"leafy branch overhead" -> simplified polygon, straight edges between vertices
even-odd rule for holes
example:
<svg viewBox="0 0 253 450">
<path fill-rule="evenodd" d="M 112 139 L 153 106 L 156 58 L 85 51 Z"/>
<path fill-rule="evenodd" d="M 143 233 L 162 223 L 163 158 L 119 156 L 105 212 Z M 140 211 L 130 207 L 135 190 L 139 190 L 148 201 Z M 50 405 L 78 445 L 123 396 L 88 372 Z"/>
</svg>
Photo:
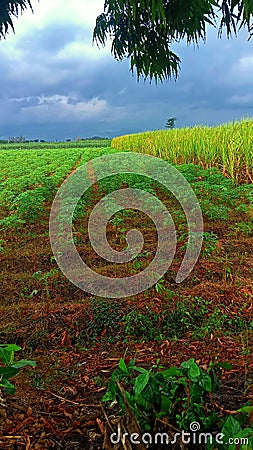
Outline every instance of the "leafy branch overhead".
<svg viewBox="0 0 253 450">
<path fill-rule="evenodd" d="M 0 3 L 0 39 L 6 35 L 10 27 L 14 32 L 14 28 L 13 19 L 15 17 L 17 17 L 25 10 L 30 8 L 32 11 L 32 5 L 30 1 L 31 0 L 13 0 L 9 1 L 5 0 L 1 0 Z"/>
<path fill-rule="evenodd" d="M 111 50 L 115 59 L 121 60 L 125 57 L 130 58 L 130 67 L 132 72 L 136 70 L 137 78 L 143 77 L 163 81 L 161 80 L 173 77 L 177 79 L 180 67 L 180 59 L 171 49 L 171 44 L 186 39 L 186 43 L 198 43 L 200 39 L 205 40 L 207 24 L 216 27 L 218 21 L 220 37 L 224 26 L 229 37 L 243 27 L 247 28 L 250 38 L 253 34 L 253 0 L 222 0 L 217 1 L 211 0 L 129 0 L 125 1 L 119 0 L 105 0 L 104 11 L 97 19 L 93 37 L 97 44 L 105 45 L 108 35 L 112 40 Z"/>
<path fill-rule="evenodd" d="M 247 0 L 124 0 L 105 0 L 103 13 L 98 16 L 96 22 L 93 34 L 93 40 L 99 45 L 105 46 L 108 37 L 112 38 L 111 50 L 115 59 L 120 60 L 126 57 L 130 59 L 130 66 L 132 73 L 136 69 L 137 78 L 143 77 L 162 81 L 172 77 L 177 78 L 180 70 L 180 58 L 171 49 L 171 44 L 185 39 L 187 43 L 197 43 L 201 40 L 205 40 L 207 25 L 218 27 L 218 35 L 221 36 L 222 30 L 226 29 L 228 38 L 242 28 L 247 28 L 250 38 L 253 34 L 253 0 Z M 13 17 L 18 17 L 25 9 L 32 9 L 31 0 L 0 0 L 0 39 L 6 36 L 10 28 L 14 31 Z"/>
</svg>

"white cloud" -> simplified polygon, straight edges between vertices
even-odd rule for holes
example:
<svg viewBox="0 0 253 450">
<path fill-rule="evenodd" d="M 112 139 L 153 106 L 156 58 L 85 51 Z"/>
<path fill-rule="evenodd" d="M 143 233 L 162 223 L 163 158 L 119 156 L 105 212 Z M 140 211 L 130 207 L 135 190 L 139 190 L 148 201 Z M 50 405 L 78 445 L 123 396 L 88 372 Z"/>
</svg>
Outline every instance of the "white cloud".
<svg viewBox="0 0 253 450">
<path fill-rule="evenodd" d="M 253 82 L 253 54 L 248 54 L 250 55 L 245 55 L 240 58 L 236 61 L 234 63 L 232 66 L 230 74 L 231 78 L 231 79 L 235 85 L 240 85 L 246 83 L 244 82 L 249 82 L 251 85 Z"/>
<path fill-rule="evenodd" d="M 102 0 L 47 0 L 42 0 L 38 2 L 34 0 L 32 2 L 34 14 L 29 9 L 24 12 L 22 17 L 18 19 L 14 19 L 15 27 L 17 31 L 16 35 L 26 31 L 31 27 L 44 28 L 49 22 L 65 22 L 69 21 L 74 22 L 81 23 L 85 26 L 94 26 L 97 15 L 103 12 L 104 1 Z"/>
<path fill-rule="evenodd" d="M 37 98 L 37 105 L 28 106 L 23 106 L 21 109 L 21 114 L 28 115 L 43 121 L 57 118 L 57 121 L 80 121 L 86 118 L 97 117 L 102 114 L 108 113 L 108 106 L 107 101 L 96 97 L 86 101 L 73 98 L 69 96 L 61 95 L 55 94 L 57 95 L 47 96 L 43 95 Z"/>
<path fill-rule="evenodd" d="M 42 0 L 38 2 L 34 0 L 32 2 L 34 14 L 29 8 L 18 18 L 13 18 L 15 34 L 10 30 L 7 39 L 1 41 L 1 51 L 9 60 L 16 61 L 21 61 L 25 53 L 29 51 L 29 44 L 26 40 L 27 33 L 34 34 L 35 40 L 48 26 L 68 26 L 85 31 L 89 33 L 88 44 L 87 39 L 85 44 L 83 35 L 76 36 L 76 41 L 69 43 L 66 47 L 61 49 L 58 56 L 59 58 L 68 57 L 82 57 L 83 54 L 90 56 L 94 56 L 101 57 L 101 53 L 110 53 L 110 42 L 106 45 L 105 49 L 98 49 L 96 44 L 92 45 L 92 36 L 96 21 L 96 17 L 103 12 L 103 8 L 104 4 L 103 0 Z"/>
<path fill-rule="evenodd" d="M 10 98 L 8 99 L 10 103 L 15 102 L 20 103 L 24 102 L 28 102 L 33 98 L 31 97 L 21 97 L 17 98 L 13 97 L 15 98 Z"/>
<path fill-rule="evenodd" d="M 229 103 L 236 105 L 250 105 L 250 103 L 253 107 L 253 94 L 246 94 L 244 95 L 234 95 L 229 99 Z"/>
<path fill-rule="evenodd" d="M 110 56 L 110 41 L 104 50 L 92 45 L 92 33 L 97 15 L 103 12 L 104 0 L 32 0 L 34 14 L 27 10 L 15 23 L 16 35 L 10 32 L 6 40 L 1 40 L 0 51 L 1 66 L 0 77 L 1 86 L 0 101 L 0 131 L 2 136 L 23 134 L 30 136 L 57 139 L 72 135 L 90 135 L 105 133 L 105 129 L 112 135 L 121 132 L 125 133 L 163 127 L 168 116 L 178 117 L 177 126 L 185 126 L 200 123 L 212 124 L 221 123 L 248 115 L 252 113 L 253 71 L 253 53 L 245 33 L 234 40 L 217 40 L 217 31 L 213 31 L 206 44 L 202 45 L 196 51 L 182 43 L 174 46 L 182 60 L 180 77 L 177 82 L 171 81 L 158 87 L 141 82 L 138 84 L 128 71 L 129 61 L 118 63 Z"/>
<path fill-rule="evenodd" d="M 250 56 L 245 56 L 241 58 L 240 58 L 238 66 L 238 68 L 240 71 L 244 71 L 253 70 L 253 55 L 248 55 Z"/>
</svg>

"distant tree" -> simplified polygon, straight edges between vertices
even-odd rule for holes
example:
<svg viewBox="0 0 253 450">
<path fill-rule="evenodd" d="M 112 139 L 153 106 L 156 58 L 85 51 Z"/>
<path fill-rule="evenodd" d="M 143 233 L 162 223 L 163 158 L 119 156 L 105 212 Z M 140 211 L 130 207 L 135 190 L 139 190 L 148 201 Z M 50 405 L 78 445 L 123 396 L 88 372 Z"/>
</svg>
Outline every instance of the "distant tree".
<svg viewBox="0 0 253 450">
<path fill-rule="evenodd" d="M 86 140 L 105 140 L 109 138 L 98 136 L 94 136 L 86 138 Z"/>
<path fill-rule="evenodd" d="M 16 137 L 9 137 L 8 141 L 10 142 L 8 143 L 19 143 L 26 142 L 26 140 L 24 136 L 18 136 Z"/>
<path fill-rule="evenodd" d="M 171 129 L 175 128 L 175 121 L 178 119 L 175 117 L 171 117 L 173 118 L 169 118 L 166 123 L 165 127 L 169 129 Z"/>
<path fill-rule="evenodd" d="M 69 139 L 66 139 L 66 142 L 71 142 L 71 139 L 67 138 Z"/>
<path fill-rule="evenodd" d="M 44 143 L 46 141 L 44 139 L 40 139 L 40 143 Z"/>
<path fill-rule="evenodd" d="M 34 139 L 34 142 L 37 143 L 39 142 L 39 139 Z"/>
</svg>

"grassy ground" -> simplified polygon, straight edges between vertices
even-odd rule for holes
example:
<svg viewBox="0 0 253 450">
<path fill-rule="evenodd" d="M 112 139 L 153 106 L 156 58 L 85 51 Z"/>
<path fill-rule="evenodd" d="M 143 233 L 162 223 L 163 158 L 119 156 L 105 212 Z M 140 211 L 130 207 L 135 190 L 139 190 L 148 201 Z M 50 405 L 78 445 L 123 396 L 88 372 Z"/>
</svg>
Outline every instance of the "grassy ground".
<svg viewBox="0 0 253 450">
<path fill-rule="evenodd" d="M 106 419 L 100 403 L 109 377 L 121 357 L 127 360 L 135 356 L 139 365 L 146 367 L 159 363 L 166 367 L 179 364 L 193 356 L 201 367 L 206 367 L 210 361 L 228 361 L 234 366 L 229 376 L 225 374 L 224 385 L 227 389 L 222 406 L 231 406 L 236 396 L 236 407 L 244 402 L 252 392 L 253 367 L 252 360 L 253 332 L 253 288 L 252 284 L 253 266 L 253 189 L 251 184 L 237 186 L 214 169 L 207 170 L 190 164 L 178 167 L 191 184 L 200 202 L 204 218 L 204 243 L 200 258 L 188 278 L 181 284 L 175 284 L 175 277 L 185 252 L 187 237 L 187 228 L 182 210 L 169 193 L 152 184 L 141 187 L 155 192 L 170 211 L 178 229 L 176 256 L 170 269 L 158 283 L 150 289 L 131 298 L 111 299 L 92 297 L 71 284 L 60 271 L 52 255 L 48 232 L 48 222 L 52 198 L 58 186 L 51 184 L 51 193 L 44 192 L 43 208 L 28 218 L 21 208 L 15 207 L 10 192 L 8 203 L 2 189 L 2 200 L 0 254 L 1 267 L 0 306 L 0 343 L 16 343 L 22 347 L 22 357 L 37 360 L 37 367 L 26 369 L 15 380 L 18 392 L 7 400 L 7 407 L 0 410 L 0 449 L 67 449 L 102 448 L 103 436 Z M 110 245 L 119 251 L 125 247 L 125 235 L 131 228 L 140 228 L 145 239 L 144 251 L 131 264 L 119 265 L 102 261 L 88 243 L 87 221 L 96 201 L 110 189 L 137 185 L 141 180 L 116 177 L 114 181 L 93 187 L 90 195 L 81 202 L 74 223 L 75 243 L 80 253 L 92 267 L 109 276 L 128 276 L 141 270 L 149 264 L 156 251 L 156 234 L 152 223 L 144 215 L 131 211 L 118 212 L 108 224 L 107 234 Z M 16 228 L 4 220 L 11 214 L 21 221 Z M 84 153 L 77 154 L 71 168 L 65 166 L 68 172 L 81 163 Z M 12 158 L 5 153 L 5 168 Z M 234 391 L 230 389 L 229 377 L 234 380 Z M 6 183 L 13 174 L 9 173 L 1 182 Z M 98 154 L 90 152 L 89 158 Z M 41 180 L 42 190 L 46 182 Z"/>
</svg>

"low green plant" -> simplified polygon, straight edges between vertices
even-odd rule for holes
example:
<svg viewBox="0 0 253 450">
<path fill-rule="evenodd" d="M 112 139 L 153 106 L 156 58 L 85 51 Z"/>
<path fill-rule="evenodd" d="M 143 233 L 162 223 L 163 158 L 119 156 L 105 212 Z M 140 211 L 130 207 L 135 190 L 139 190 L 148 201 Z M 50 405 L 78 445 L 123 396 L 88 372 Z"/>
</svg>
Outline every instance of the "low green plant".
<svg viewBox="0 0 253 450">
<path fill-rule="evenodd" d="M 2 239 L 0 239 L 0 252 L 4 252 L 5 250 L 4 246 L 3 246 L 5 243 L 6 242 Z"/>
<path fill-rule="evenodd" d="M 80 348 L 87 348 L 90 344 L 95 342 L 99 338 L 105 335 L 108 342 L 114 343 L 118 338 L 118 336 L 121 330 L 119 324 L 121 321 L 120 309 L 118 303 L 112 300 L 100 298 L 94 298 L 91 302 L 91 306 L 88 312 L 88 318 L 84 329 L 81 330 L 78 335 L 78 344 Z"/>
<path fill-rule="evenodd" d="M 36 366 L 36 362 L 28 360 L 22 359 L 18 361 L 14 361 L 14 356 L 15 352 L 20 351 L 22 347 L 20 347 L 15 344 L 0 344 L 0 360 L 3 366 L 0 366 L 0 388 L 3 388 L 4 392 L 11 394 L 15 393 L 16 388 L 9 380 L 14 377 L 19 373 L 21 368 L 28 366 Z"/>
<path fill-rule="evenodd" d="M 240 448 L 247 449 L 252 448 L 253 438 L 253 430 L 251 418 L 253 406 L 247 405 L 237 410 L 238 416 L 233 417 L 226 412 L 222 417 L 212 399 L 212 394 L 219 389 L 222 370 L 229 370 L 233 367 L 227 363 L 211 362 L 206 370 L 201 369 L 192 357 L 187 361 L 181 363 L 180 367 L 161 368 L 157 371 L 157 366 L 153 366 L 149 369 L 137 366 L 135 359 L 131 360 L 127 366 L 122 358 L 114 371 L 108 384 L 106 393 L 102 399 L 103 402 L 117 403 L 121 409 L 121 415 L 125 416 L 129 407 L 142 432 L 148 432 L 157 431 L 160 422 L 164 425 L 168 424 L 168 429 L 171 433 L 177 430 L 191 430 L 191 425 L 197 423 L 201 432 L 205 432 L 210 436 L 222 433 L 225 444 L 213 444 L 213 439 L 207 443 L 207 449 L 230 450 L 235 450 L 240 447 L 236 444 L 227 446 L 228 439 L 232 437 L 238 444 L 240 438 L 248 438 L 248 445 Z"/>
<path fill-rule="evenodd" d="M 159 318 L 157 314 L 147 309 L 145 314 L 139 312 L 135 310 L 133 310 L 122 318 L 122 322 L 124 326 L 124 331 L 125 335 L 129 338 L 130 337 L 136 340 L 149 341 L 153 339 L 157 339 L 161 338 L 161 333 L 158 326 L 157 327 Z"/>
<path fill-rule="evenodd" d="M 245 422 L 245 415 L 252 413 L 253 409 L 253 406 L 245 406 L 236 411 L 239 413 L 244 413 L 240 416 L 236 416 L 236 418 L 232 416 L 228 416 L 221 430 L 223 437 L 223 444 L 216 443 L 208 444 L 207 446 L 207 450 L 235 450 L 239 449 L 244 450 L 251 450 L 253 447 L 253 428 L 252 424 L 248 425 L 244 423 L 244 427 L 241 422 Z M 231 437 L 234 443 L 229 444 Z"/>
<path fill-rule="evenodd" d="M 218 236 L 213 232 L 203 232 L 203 244 L 204 242 L 203 254 L 206 256 L 210 256 L 216 250 L 218 241 Z"/>
<path fill-rule="evenodd" d="M 166 416 L 170 423 L 175 425 L 181 429 L 187 429 L 192 422 L 196 421 L 201 424 L 203 430 L 207 430 L 218 421 L 218 416 L 215 411 L 207 410 L 206 406 L 210 399 L 208 394 L 216 391 L 219 385 L 218 377 L 221 372 L 221 368 L 226 368 L 230 370 L 231 366 L 227 364 L 211 363 L 207 371 L 200 368 L 193 358 L 187 361 L 182 363 L 180 367 L 172 367 L 168 369 L 160 371 L 155 371 L 156 366 L 148 369 L 136 366 L 136 361 L 134 358 L 127 366 L 122 358 L 119 363 L 119 367 L 115 369 L 109 382 L 107 390 L 102 400 L 104 402 L 118 402 L 124 415 L 125 410 L 124 395 L 132 409 L 142 430 L 147 431 L 154 428 L 156 419 L 161 418 Z"/>
<path fill-rule="evenodd" d="M 241 221 L 237 223 L 237 227 L 240 233 L 244 234 L 249 237 L 252 236 L 253 236 L 253 219 L 250 219 L 246 221 Z"/>
<path fill-rule="evenodd" d="M 59 272 L 59 270 L 55 268 L 54 268 L 49 271 L 44 273 L 40 270 L 34 273 L 33 276 L 34 279 L 39 279 L 39 281 L 43 282 L 45 286 L 46 298 L 49 299 L 50 297 L 49 287 L 49 283 L 48 280 L 49 280 L 56 276 Z"/>
</svg>

